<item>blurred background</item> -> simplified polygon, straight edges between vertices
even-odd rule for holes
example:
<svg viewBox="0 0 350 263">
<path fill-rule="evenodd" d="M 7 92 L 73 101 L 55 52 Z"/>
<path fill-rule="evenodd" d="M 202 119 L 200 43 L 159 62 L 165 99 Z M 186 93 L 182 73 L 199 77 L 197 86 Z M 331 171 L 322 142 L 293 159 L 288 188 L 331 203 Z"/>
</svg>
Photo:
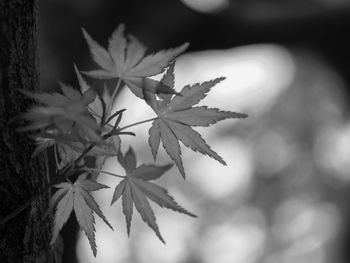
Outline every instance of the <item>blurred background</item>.
<svg viewBox="0 0 350 263">
<path fill-rule="evenodd" d="M 99 182 L 111 185 L 112 189 L 98 191 L 95 196 L 106 216 L 115 227 L 114 233 L 98 219 L 96 237 L 99 254 L 94 259 L 86 239 L 77 227 L 75 217 L 71 217 L 63 232 L 65 244 L 64 263 L 90 262 L 117 263 L 121 262 L 138 263 L 150 262 L 171 263 L 350 263 L 350 204 L 350 122 L 349 118 L 350 48 L 350 3 L 346 0 L 141 0 L 40 0 L 40 40 L 41 84 L 43 90 L 56 90 L 58 80 L 77 86 L 73 68 L 75 62 L 81 70 L 96 69 L 81 33 L 82 26 L 100 43 L 105 46 L 110 35 L 120 22 L 125 23 L 128 32 L 140 39 L 152 51 L 173 47 L 186 42 L 191 42 L 189 50 L 177 60 L 175 71 L 175 86 L 179 90 L 185 85 L 225 76 L 226 80 L 213 88 L 202 104 L 222 109 L 247 113 L 250 118 L 237 121 L 227 120 L 208 128 L 198 130 L 206 140 L 228 163 L 226 167 L 186 148 L 182 147 L 187 180 L 183 180 L 175 167 L 157 182 L 168 190 L 181 205 L 200 216 L 197 220 L 153 205 L 159 226 L 167 245 L 163 245 L 135 212 L 132 224 L 131 237 L 127 237 L 120 201 L 110 207 L 110 202 L 117 180 L 100 175 Z M 119 94 L 117 109 L 127 108 L 122 125 L 152 117 L 152 111 L 126 89 Z M 123 151 L 131 144 L 137 153 L 139 164 L 153 162 L 147 142 L 149 123 L 131 129 L 137 134 L 136 138 L 124 138 Z M 123 173 L 115 159 L 109 159 L 104 170 Z M 168 163 L 169 159 L 161 149 L 158 164 Z"/>
</svg>

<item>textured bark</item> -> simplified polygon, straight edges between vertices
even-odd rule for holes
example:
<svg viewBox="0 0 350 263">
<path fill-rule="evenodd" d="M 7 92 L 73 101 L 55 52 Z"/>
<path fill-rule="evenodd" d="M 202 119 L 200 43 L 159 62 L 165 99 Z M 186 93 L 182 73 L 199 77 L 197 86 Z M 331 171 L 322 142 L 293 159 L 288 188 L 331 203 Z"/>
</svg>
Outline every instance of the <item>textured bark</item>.
<svg viewBox="0 0 350 263">
<path fill-rule="evenodd" d="M 38 37 L 37 0 L 0 0 L 0 131 L 1 135 L 0 142 L 0 218 L 2 218 L 20 206 L 45 187 L 48 183 L 45 173 L 44 161 L 40 157 L 32 160 L 31 155 L 34 148 L 33 142 L 24 134 L 16 132 L 19 122 L 9 122 L 14 117 L 27 110 L 33 102 L 22 95 L 16 89 L 34 90 L 39 88 L 38 57 L 37 43 Z M 23 263 L 37 262 L 54 263 L 59 262 L 59 256 L 58 249 L 50 247 L 51 229 L 51 216 L 44 216 L 47 211 L 49 200 L 49 195 L 45 194 L 23 211 L 4 225 L 0 225 L 0 262 Z"/>
</svg>

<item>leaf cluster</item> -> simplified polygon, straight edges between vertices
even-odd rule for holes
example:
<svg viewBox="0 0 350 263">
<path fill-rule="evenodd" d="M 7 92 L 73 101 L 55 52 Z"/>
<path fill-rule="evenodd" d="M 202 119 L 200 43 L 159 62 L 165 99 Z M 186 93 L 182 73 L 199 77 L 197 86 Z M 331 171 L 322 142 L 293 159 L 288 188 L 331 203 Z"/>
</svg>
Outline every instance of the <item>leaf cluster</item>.
<svg viewBox="0 0 350 263">
<path fill-rule="evenodd" d="M 56 240 L 59 233 L 73 211 L 80 226 L 84 230 L 95 256 L 97 252 L 95 240 L 94 212 L 112 229 L 111 225 L 107 220 L 90 192 L 110 187 L 97 182 L 97 175 L 102 174 L 111 175 L 121 179 L 113 194 L 111 205 L 120 199 L 122 203 L 122 211 L 125 216 L 127 232 L 129 235 L 134 206 L 144 221 L 155 233 L 161 241 L 165 243 L 158 227 L 150 201 L 162 207 L 194 217 L 196 216 L 178 204 L 166 189 L 153 182 L 163 176 L 173 165 L 137 164 L 135 152 L 130 148 L 124 155 L 121 151 L 122 136 L 135 134 L 128 129 L 145 122 L 152 121 L 148 142 L 155 161 L 160 142 L 169 156 L 174 162 L 183 178 L 186 178 L 181 155 L 180 142 L 187 147 L 210 157 L 223 164 L 224 160 L 211 148 L 193 127 L 206 127 L 228 118 L 247 118 L 245 114 L 220 110 L 197 105 L 213 87 L 225 79 L 221 77 L 201 83 L 185 86 L 178 93 L 174 87 L 175 77 L 174 73 L 175 58 L 187 49 L 187 43 L 173 49 L 164 50 L 154 53 L 147 53 L 145 47 L 136 37 L 126 34 L 124 25 L 119 25 L 108 41 L 108 48 L 101 47 L 83 28 L 83 32 L 93 60 L 100 68 L 81 72 L 74 66 L 79 85 L 78 89 L 59 82 L 61 92 L 47 93 L 32 93 L 21 90 L 23 94 L 35 100 L 39 104 L 20 116 L 29 123 L 18 130 L 28 132 L 38 145 L 33 156 L 43 151 L 53 150 L 56 163 L 56 173 L 59 183 L 53 186 L 57 189 L 51 198 L 51 210 L 55 211 L 52 242 Z M 155 117 L 149 120 L 130 124 L 124 127 L 119 127 L 125 109 L 120 109 L 114 104 L 119 90 L 124 85 L 138 98 L 142 100 L 155 111 Z M 106 158 L 114 158 L 125 170 L 124 176 L 101 170 Z M 85 77 L 98 79 L 105 84 L 103 89 L 92 88 Z M 111 90 L 106 87 L 110 79 L 118 79 L 117 85 Z M 164 72 L 163 76 L 159 82 L 150 77 Z"/>
</svg>

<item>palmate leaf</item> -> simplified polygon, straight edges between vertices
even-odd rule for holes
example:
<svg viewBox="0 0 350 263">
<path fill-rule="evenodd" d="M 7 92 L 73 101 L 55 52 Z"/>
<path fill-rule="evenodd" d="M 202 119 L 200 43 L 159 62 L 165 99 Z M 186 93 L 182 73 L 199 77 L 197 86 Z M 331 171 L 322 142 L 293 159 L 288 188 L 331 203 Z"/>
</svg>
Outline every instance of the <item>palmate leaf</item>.
<svg viewBox="0 0 350 263">
<path fill-rule="evenodd" d="M 120 148 L 121 141 L 119 136 L 115 135 L 105 140 L 104 144 L 94 146 L 87 154 L 86 152 L 86 156 L 91 156 L 96 157 L 101 156 L 108 157 L 113 156 L 117 156 L 118 153 Z M 90 146 L 90 143 L 85 141 L 73 140 L 69 141 L 61 140 L 60 137 L 55 137 L 55 140 L 58 146 L 66 149 L 69 148 L 68 152 L 69 151 L 73 151 L 77 154 L 75 155 L 80 155 L 86 148 Z"/>
<path fill-rule="evenodd" d="M 93 60 L 103 69 L 88 71 L 83 73 L 91 77 L 99 79 L 106 79 L 121 78 L 132 92 L 138 97 L 143 98 L 142 85 L 143 78 L 155 75 L 161 73 L 177 56 L 185 51 L 190 44 L 186 43 L 174 49 L 164 50 L 151 54 L 145 56 L 146 48 L 138 39 L 131 35 L 125 35 L 125 28 L 122 23 L 112 34 L 108 44 L 108 50 L 101 46 L 83 29 L 82 30 L 90 50 Z M 166 86 L 148 86 L 148 91 L 155 93 L 176 93 L 174 90 Z"/>
<path fill-rule="evenodd" d="M 76 65 L 74 63 L 74 69 L 77 77 L 81 92 L 84 93 L 91 88 L 84 78 L 82 76 L 80 73 L 80 72 Z M 91 113 L 95 113 L 101 116 L 102 110 L 102 104 L 99 98 L 99 96 L 95 96 L 94 100 L 88 105 L 90 107 L 88 108 Z"/>
<path fill-rule="evenodd" d="M 104 86 L 102 93 L 97 95 L 94 100 L 88 105 L 88 109 L 91 114 L 95 117 L 97 121 L 101 121 L 102 118 L 103 108 L 106 105 L 110 105 L 110 107 L 105 109 L 107 111 L 105 112 L 106 116 L 110 115 L 114 105 L 114 102 L 111 102 L 111 95 L 110 95 L 107 87 L 105 83 Z M 80 88 L 81 92 L 84 93 L 91 88 L 84 78 L 81 75 L 79 70 L 75 64 L 74 65 L 74 69 L 76 73 Z"/>
<path fill-rule="evenodd" d="M 181 158 L 181 151 L 179 141 L 193 150 L 209 156 L 225 165 L 224 161 L 216 152 L 212 150 L 199 133 L 192 129 L 191 126 L 201 126 L 205 127 L 228 118 L 247 118 L 246 114 L 224 111 L 214 108 L 207 108 L 206 106 L 192 107 L 204 98 L 211 88 L 223 80 L 223 77 L 212 80 L 190 86 L 185 86 L 182 90 L 179 95 L 174 96 L 171 94 L 160 94 L 157 99 L 156 95 L 144 89 L 144 98 L 148 105 L 154 110 L 158 117 L 154 120 L 149 132 L 149 143 L 154 159 L 156 159 L 157 151 L 159 147 L 160 141 L 162 141 L 163 146 L 168 154 L 174 161 L 183 177 L 186 177 Z M 174 63 L 172 63 L 161 80 L 158 85 L 162 86 L 165 85 L 174 89 Z M 143 82 L 145 86 L 150 85 L 147 79 Z"/>
<path fill-rule="evenodd" d="M 84 231 L 88 239 L 94 255 L 95 257 L 97 253 L 95 239 L 95 220 L 93 214 L 94 211 L 112 230 L 112 227 L 103 214 L 98 205 L 89 192 L 109 187 L 101 184 L 100 184 L 93 180 L 85 179 L 85 175 L 81 175 L 74 184 L 68 182 L 60 183 L 54 187 L 59 188 L 52 197 L 50 201 L 50 207 L 52 208 L 56 207 L 54 222 L 53 236 L 52 237 L 51 243 L 55 242 L 61 229 L 68 219 L 72 211 L 74 210 L 79 225 Z"/>
<path fill-rule="evenodd" d="M 62 133 L 67 134 L 72 132 L 73 127 L 75 127 L 81 137 L 90 141 L 102 144 L 103 140 L 100 136 L 100 128 L 96 121 L 88 111 L 86 107 L 96 99 L 96 92 L 91 88 L 85 89 L 84 93 L 74 89 L 72 87 L 62 83 L 59 83 L 62 93 L 62 94 L 56 92 L 52 93 L 33 93 L 26 91 L 20 91 L 43 105 L 34 107 L 22 115 L 23 118 L 30 121 L 30 124 L 20 129 L 20 131 L 29 131 L 49 128 L 54 129 Z M 85 85 L 81 81 L 78 76 L 79 82 L 81 85 Z"/>
<path fill-rule="evenodd" d="M 154 231 L 160 240 L 164 243 L 165 242 L 159 230 L 153 210 L 148 200 L 149 199 L 156 203 L 161 207 L 167 208 L 193 217 L 197 217 L 180 206 L 168 193 L 167 190 L 149 181 L 160 177 L 173 166 L 170 164 L 162 166 L 150 165 L 144 165 L 136 166 L 136 157 L 131 147 L 125 155 L 120 154 L 119 152 L 118 159 L 120 163 L 126 171 L 126 178 L 121 181 L 116 187 L 111 204 L 118 200 L 121 196 L 122 200 L 123 212 L 125 216 L 128 236 L 130 233 L 130 229 L 134 205 L 144 222 L 148 224 L 150 228 Z"/>
</svg>

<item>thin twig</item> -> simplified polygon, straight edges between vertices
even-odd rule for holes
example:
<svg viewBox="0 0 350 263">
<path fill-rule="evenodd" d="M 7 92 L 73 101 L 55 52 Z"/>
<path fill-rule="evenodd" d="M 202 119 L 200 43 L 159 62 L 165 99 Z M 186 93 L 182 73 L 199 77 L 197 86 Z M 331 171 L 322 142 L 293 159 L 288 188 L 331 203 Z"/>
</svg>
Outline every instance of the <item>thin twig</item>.
<svg viewBox="0 0 350 263">
<path fill-rule="evenodd" d="M 109 105 L 107 105 L 107 112 L 110 113 L 112 109 L 114 101 L 115 101 L 117 93 L 120 88 L 122 83 L 122 79 L 120 78 L 119 78 L 117 83 L 116 86 L 116 87 L 113 92 L 111 98 Z"/>
<path fill-rule="evenodd" d="M 113 104 L 113 102 L 116 98 L 115 98 L 117 93 L 119 90 L 121 86 L 122 80 L 123 79 L 119 78 L 117 83 L 116 86 L 116 87 L 113 92 L 111 98 L 113 99 L 111 100 L 112 102 L 111 104 Z"/>
<path fill-rule="evenodd" d="M 153 118 L 141 121 L 134 123 L 131 124 L 123 127 L 117 130 L 118 132 L 134 126 L 135 126 L 145 123 L 150 122 L 154 120 L 158 119 L 158 117 L 155 117 Z"/>
<path fill-rule="evenodd" d="M 98 169 L 90 168 L 83 168 L 82 170 L 86 171 L 97 172 L 106 174 L 121 178 L 127 178 L 124 176 L 118 175 L 114 173 L 109 172 Z"/>
<path fill-rule="evenodd" d="M 117 111 L 108 118 L 105 123 L 108 123 L 112 120 L 117 116 L 118 116 L 117 122 L 119 119 L 119 118 L 126 109 L 122 109 L 122 110 Z M 117 125 L 112 126 L 114 127 Z"/>
</svg>

